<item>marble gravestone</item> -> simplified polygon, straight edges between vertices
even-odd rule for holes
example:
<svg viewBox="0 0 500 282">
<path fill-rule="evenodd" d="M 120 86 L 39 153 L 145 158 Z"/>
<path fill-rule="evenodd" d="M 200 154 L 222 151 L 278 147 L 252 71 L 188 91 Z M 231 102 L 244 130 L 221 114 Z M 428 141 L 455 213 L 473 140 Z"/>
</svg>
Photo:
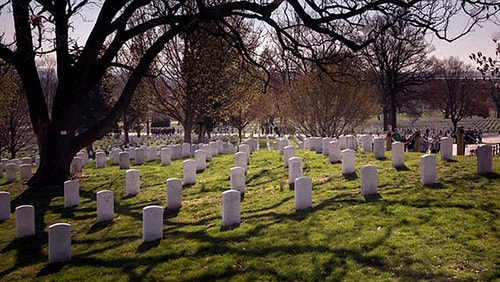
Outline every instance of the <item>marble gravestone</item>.
<svg viewBox="0 0 500 282">
<path fill-rule="evenodd" d="M 182 184 L 181 179 L 177 178 L 169 178 L 166 182 L 166 197 L 167 209 L 171 210 L 180 209 L 182 206 Z"/>
<path fill-rule="evenodd" d="M 49 264 L 52 263 L 66 262 L 71 260 L 71 225 L 67 223 L 57 223 L 49 226 L 48 233 L 48 260 Z"/>
<path fill-rule="evenodd" d="M 241 195 L 239 191 L 235 190 L 229 190 L 222 193 L 222 227 L 229 227 L 235 225 L 241 224 Z"/>
<path fill-rule="evenodd" d="M 360 173 L 361 175 L 361 195 L 364 196 L 374 195 L 378 193 L 378 173 L 376 167 L 372 165 L 368 164 L 361 167 Z"/>
<path fill-rule="evenodd" d="M 97 206 L 97 222 L 103 222 L 112 221 L 114 218 L 114 199 L 113 192 L 109 190 L 103 190 L 98 192 L 97 192 L 96 196 Z"/>
<path fill-rule="evenodd" d="M 15 219 L 16 225 L 16 239 L 27 237 L 35 235 L 35 210 L 34 206 L 30 205 L 23 205 L 16 207 L 15 211 L 16 221 Z"/>
<path fill-rule="evenodd" d="M 295 179 L 294 187 L 295 207 L 296 210 L 300 210 L 310 208 L 312 205 L 312 179 L 308 177 L 299 177 Z"/>
<path fill-rule="evenodd" d="M 154 205 L 143 208 L 143 234 L 142 236 L 143 242 L 148 242 L 158 240 L 163 237 L 163 209 L 159 206 Z"/>
</svg>

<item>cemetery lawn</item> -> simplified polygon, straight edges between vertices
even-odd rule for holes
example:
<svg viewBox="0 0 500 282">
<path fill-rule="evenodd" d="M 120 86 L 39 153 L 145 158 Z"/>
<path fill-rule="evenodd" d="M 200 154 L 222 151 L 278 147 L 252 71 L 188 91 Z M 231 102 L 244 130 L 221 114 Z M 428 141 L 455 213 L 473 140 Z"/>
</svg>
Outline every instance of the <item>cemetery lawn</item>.
<svg viewBox="0 0 500 282">
<path fill-rule="evenodd" d="M 221 193 L 229 188 L 229 171 L 233 164 L 233 154 L 215 156 L 202 173 L 197 174 L 197 184 L 183 188 L 183 206 L 179 211 L 164 210 L 163 240 L 147 243 L 142 243 L 142 208 L 151 205 L 165 206 L 165 182 L 167 178 L 182 177 L 182 160 L 173 161 L 171 165 L 162 167 L 158 161 L 130 167 L 141 171 L 141 191 L 136 197 L 125 197 L 125 171 L 108 162 L 105 169 L 95 169 L 93 162 L 87 165 L 80 180 L 80 206 L 64 210 L 62 192 L 49 187 L 37 190 L 29 189 L 19 183 L 5 184 L 5 178 L 0 179 L 0 190 L 11 192 L 12 209 L 22 204 L 33 204 L 36 210 L 36 236 L 15 240 L 15 214 L 11 212 L 11 218 L 0 223 L 0 281 L 191 281 L 214 280 L 253 281 L 316 281 L 320 280 L 375 281 L 410 281 L 419 280 L 452 281 L 500 281 L 500 156 L 493 157 L 493 175 L 476 176 L 476 157 L 455 157 L 452 162 L 437 161 L 439 183 L 430 187 L 420 185 L 419 172 L 420 153 L 405 153 L 406 167 L 397 170 L 391 167 L 390 152 L 385 160 L 375 160 L 372 153 L 356 152 L 356 174 L 345 177 L 341 174 L 341 163 L 330 164 L 328 157 L 308 151 L 298 150 L 296 155 L 304 159 L 304 175 L 313 179 L 313 207 L 307 210 L 294 211 L 294 191 L 288 187 L 288 174 L 277 151 L 255 151 L 248 169 L 246 191 L 241 207 L 242 222 L 238 227 L 221 229 Z M 63 264 L 47 264 L 47 226 L 61 222 L 70 223 L 72 227 L 72 260 Z M 96 224 L 96 192 L 106 189 L 113 190 L 115 199 L 115 220 L 108 224 Z M 379 195 L 366 199 L 360 195 L 360 166 L 370 164 L 377 166 Z"/>
</svg>

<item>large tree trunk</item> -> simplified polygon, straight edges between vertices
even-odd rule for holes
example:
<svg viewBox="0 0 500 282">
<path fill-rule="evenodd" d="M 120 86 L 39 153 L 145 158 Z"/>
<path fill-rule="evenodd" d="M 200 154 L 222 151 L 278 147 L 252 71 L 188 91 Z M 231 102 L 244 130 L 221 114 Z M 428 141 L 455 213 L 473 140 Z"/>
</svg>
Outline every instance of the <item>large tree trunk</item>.
<svg viewBox="0 0 500 282">
<path fill-rule="evenodd" d="M 397 101 L 397 97 L 395 93 L 393 93 L 391 95 L 390 115 L 390 122 L 392 127 L 392 131 L 394 131 L 396 128 L 397 130 L 397 108 L 398 106 Z"/>
<path fill-rule="evenodd" d="M 239 142 L 242 142 L 243 140 L 243 128 L 240 128 L 239 126 L 238 131 Z"/>
<path fill-rule="evenodd" d="M 70 167 L 73 157 L 76 153 L 76 151 L 71 145 L 68 135 L 53 134 L 48 134 L 46 139 L 39 142 L 41 143 L 40 150 L 40 164 L 34 176 L 30 179 L 29 184 L 31 186 L 47 186 L 62 185 L 65 181 L 69 179 Z"/>
<path fill-rule="evenodd" d="M 130 142 L 129 134 L 129 130 L 130 130 L 128 125 L 125 122 L 123 126 L 124 136 L 124 145 L 128 145 Z"/>
<path fill-rule="evenodd" d="M 192 140 L 191 135 L 191 133 L 193 129 L 193 124 L 192 119 L 190 115 L 187 115 L 182 125 L 184 129 L 184 142 L 187 143 L 191 144 Z"/>
<path fill-rule="evenodd" d="M 389 111 L 385 105 L 383 108 L 383 129 L 384 131 L 388 131 L 389 129 Z"/>
</svg>

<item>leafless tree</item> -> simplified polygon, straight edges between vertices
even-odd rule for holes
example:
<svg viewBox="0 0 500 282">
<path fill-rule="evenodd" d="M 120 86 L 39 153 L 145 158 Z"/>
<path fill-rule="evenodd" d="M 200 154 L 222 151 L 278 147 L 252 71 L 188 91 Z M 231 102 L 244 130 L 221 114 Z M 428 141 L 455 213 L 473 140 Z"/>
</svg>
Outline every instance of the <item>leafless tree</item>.
<svg viewBox="0 0 500 282">
<path fill-rule="evenodd" d="M 0 46 L 0 58 L 15 67 L 25 90 L 33 129 L 36 135 L 41 159 L 40 165 L 30 184 L 36 186 L 55 184 L 60 185 L 68 178 L 71 159 L 77 151 L 109 132 L 129 106 L 135 90 L 157 56 L 171 40 L 183 33 L 190 33 L 213 21 L 219 21 L 225 36 L 233 39 L 241 54 L 250 57 L 237 30 L 229 19 L 239 17 L 263 23 L 275 34 L 278 41 L 288 51 L 297 56 L 314 60 L 321 58 L 317 53 L 321 46 L 345 46 L 356 51 L 367 46 L 403 16 L 408 24 L 433 32 L 440 38 L 452 39 L 447 28 L 457 16 L 464 13 L 470 16 L 470 21 L 465 24 L 464 34 L 479 22 L 495 18 L 498 8 L 498 4 L 488 0 L 444 0 L 440 1 L 422 0 L 406 1 L 384 0 L 378 1 L 368 0 L 318 1 L 276 0 L 271 2 L 233 1 L 228 2 L 208 1 L 118 0 L 54 0 L 3 0 L 0 4 L 2 15 L 13 17 L 15 36 L 12 40 L 4 37 Z M 90 128 L 81 129 L 79 120 L 88 113 L 82 106 L 112 66 L 130 69 L 130 75 L 116 103 Z M 35 58 L 45 54 L 56 54 L 58 84 L 51 110 L 45 99 Z M 160 27 L 165 29 L 151 39 L 139 61 L 125 66 L 117 57 L 125 43 L 142 34 Z M 83 46 L 70 36 L 74 20 L 85 15 L 91 8 L 99 12 L 94 21 L 94 25 Z M 389 14 L 386 24 L 380 26 L 372 24 L 371 18 Z M 305 37 L 291 31 L 303 28 L 312 31 Z M 363 40 L 359 40 L 360 30 L 365 30 Z M 130 23 L 138 17 L 141 21 Z"/>
<path fill-rule="evenodd" d="M 469 77 L 472 67 L 455 57 L 450 57 L 441 61 L 436 67 L 436 78 L 432 82 L 429 94 L 428 99 L 432 105 L 440 109 L 446 119 L 450 119 L 453 125 L 454 132 L 456 132 L 459 121 L 466 117 L 476 115 L 487 117 L 489 114 L 489 110 L 483 93 L 477 86 L 477 82 L 473 78 Z"/>
<path fill-rule="evenodd" d="M 383 126 L 384 130 L 394 130 L 397 126 L 397 116 L 404 106 L 411 106 L 412 101 L 418 100 L 422 100 L 422 93 L 417 90 L 421 89 L 417 86 L 427 83 L 432 77 L 433 60 L 427 57 L 432 50 L 430 45 L 425 39 L 425 34 L 417 27 L 408 25 L 406 21 L 400 21 L 387 29 L 385 33 L 376 39 L 373 43 L 362 50 L 364 61 L 372 77 L 374 83 L 377 87 L 378 101 L 383 113 Z M 387 19 L 384 17 L 379 19 L 376 25 L 384 25 Z"/>
</svg>

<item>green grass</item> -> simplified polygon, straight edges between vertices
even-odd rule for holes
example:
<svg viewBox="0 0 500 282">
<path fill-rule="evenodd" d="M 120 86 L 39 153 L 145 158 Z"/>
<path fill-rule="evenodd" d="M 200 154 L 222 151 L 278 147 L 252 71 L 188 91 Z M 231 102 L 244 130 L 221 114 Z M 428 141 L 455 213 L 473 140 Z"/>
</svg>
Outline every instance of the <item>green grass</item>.
<svg viewBox="0 0 500 282">
<path fill-rule="evenodd" d="M 0 281 L 28 280 L 53 281 L 189 281 L 197 280 L 282 281 L 346 280 L 351 281 L 411 281 L 415 280 L 456 281 L 500 281 L 500 157 L 494 157 L 494 173 L 487 176 L 476 176 L 475 157 L 457 157 L 451 162 L 438 161 L 438 184 L 428 187 L 419 184 L 419 162 L 421 154 L 406 153 L 406 168 L 397 170 L 391 167 L 390 152 L 386 160 L 375 160 L 371 153 L 356 153 L 357 177 L 346 179 L 341 175 L 341 164 L 330 164 L 327 157 L 307 151 L 296 151 L 304 161 L 304 175 L 313 178 L 313 207 L 303 211 L 294 211 L 294 193 L 288 186 L 288 175 L 277 152 L 261 150 L 254 153 L 248 171 L 245 197 L 241 204 L 242 222 L 238 227 L 221 229 L 221 193 L 229 188 L 229 170 L 233 165 L 233 155 L 214 156 L 204 172 L 197 174 L 197 184 L 183 188 L 183 207 L 177 211 L 165 210 L 163 240 L 147 243 L 142 242 L 142 208 L 149 205 L 165 206 L 165 182 L 167 178 L 181 177 L 182 165 L 180 159 L 167 166 L 161 167 L 158 161 L 140 166 L 131 166 L 141 171 L 141 191 L 136 197 L 125 197 L 125 171 L 113 166 L 96 170 L 91 163 L 84 168 L 85 175 L 80 178 L 81 202 L 77 208 L 64 209 L 61 191 L 51 188 L 32 190 L 18 184 L 4 184 L 5 179 L 0 179 L 0 190 L 11 192 L 12 208 L 21 204 L 35 204 L 38 233 L 33 237 L 15 241 L 15 215 L 0 224 Z M 72 260 L 64 264 L 47 265 L 47 226 L 59 222 L 71 223 L 72 229 Z M 95 224 L 95 193 L 106 188 L 115 192 L 115 221 L 109 224 Z M 379 175 L 379 196 L 366 199 L 360 195 L 359 168 L 366 164 L 376 165 Z"/>
</svg>

